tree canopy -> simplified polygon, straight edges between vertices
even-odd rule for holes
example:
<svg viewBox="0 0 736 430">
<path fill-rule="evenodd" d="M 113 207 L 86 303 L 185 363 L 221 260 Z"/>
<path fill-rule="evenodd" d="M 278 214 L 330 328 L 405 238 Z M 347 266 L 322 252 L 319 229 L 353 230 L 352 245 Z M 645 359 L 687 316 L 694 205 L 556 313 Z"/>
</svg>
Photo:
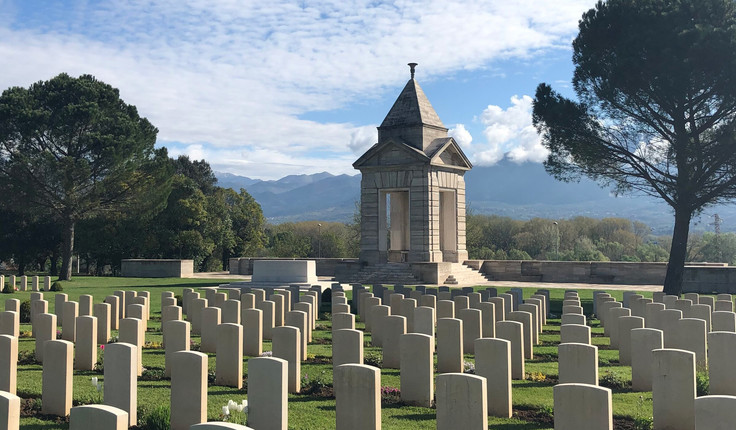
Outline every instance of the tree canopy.
<svg viewBox="0 0 736 430">
<path fill-rule="evenodd" d="M 573 59 L 575 66 L 573 85 L 577 100 L 571 100 L 554 91 L 548 84 L 539 84 L 534 102 L 533 121 L 550 153 L 545 163 L 546 170 L 560 180 L 575 180 L 585 175 L 615 188 L 617 192 L 642 192 L 662 199 L 672 207 L 675 217 L 672 243 L 664 291 L 670 294 L 680 294 L 686 255 L 690 221 L 703 207 L 736 198 L 736 24 L 736 5 L 733 0 L 610 0 L 598 2 L 595 8 L 585 13 L 579 24 L 579 33 L 573 43 Z"/>
<path fill-rule="evenodd" d="M 167 193 L 166 164 L 161 162 L 167 152 L 154 150 L 157 130 L 148 120 L 139 116 L 136 108 L 120 100 L 119 91 L 87 74 L 76 78 L 62 73 L 48 81 L 37 82 L 28 88 L 14 87 L 4 91 L 0 97 L 0 189 L 3 195 L 28 212 L 36 211 L 58 222 L 62 227 L 63 238 L 61 279 L 71 279 L 75 226 L 78 221 L 106 212 L 155 200 L 155 194 Z"/>
</svg>

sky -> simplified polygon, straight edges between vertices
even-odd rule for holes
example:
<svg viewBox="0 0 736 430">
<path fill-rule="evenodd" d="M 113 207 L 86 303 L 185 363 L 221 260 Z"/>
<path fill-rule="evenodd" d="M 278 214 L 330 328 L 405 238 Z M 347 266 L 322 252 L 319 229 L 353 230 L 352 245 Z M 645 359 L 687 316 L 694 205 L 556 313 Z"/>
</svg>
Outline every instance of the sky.
<svg viewBox="0 0 736 430">
<path fill-rule="evenodd" d="M 543 81 L 569 96 L 573 69 L 571 46 L 581 15 L 595 5 L 595 0 L 406 0 L 387 1 L 351 0 L 114 0 L 0 0 L 0 90 L 15 86 L 25 87 L 63 72 L 76 76 L 88 73 L 119 89 L 123 100 L 133 105 L 159 129 L 157 146 L 167 146 L 169 154 L 207 160 L 215 170 L 260 179 L 277 179 L 286 175 L 319 173 L 356 174 L 351 164 L 378 139 L 376 130 L 410 76 L 407 62 L 417 62 L 416 78 L 443 122 L 475 165 L 493 165 L 505 156 L 518 163 L 543 161 L 546 154 L 531 123 L 531 104 L 536 86 Z"/>
</svg>

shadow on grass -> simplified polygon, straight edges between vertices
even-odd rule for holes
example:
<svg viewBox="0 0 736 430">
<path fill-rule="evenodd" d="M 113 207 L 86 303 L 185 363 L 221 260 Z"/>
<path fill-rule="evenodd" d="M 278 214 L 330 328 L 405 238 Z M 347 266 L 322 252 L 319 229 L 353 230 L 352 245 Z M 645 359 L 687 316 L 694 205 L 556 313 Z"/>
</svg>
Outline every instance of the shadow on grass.
<svg viewBox="0 0 736 430">
<path fill-rule="evenodd" d="M 333 405 L 321 405 L 316 407 L 319 409 L 325 411 L 335 411 L 336 409 L 337 408 Z"/>
<path fill-rule="evenodd" d="M 410 413 L 406 414 L 400 414 L 394 415 L 391 417 L 398 420 L 417 421 L 431 421 L 436 419 L 436 414 L 426 413 Z"/>
</svg>

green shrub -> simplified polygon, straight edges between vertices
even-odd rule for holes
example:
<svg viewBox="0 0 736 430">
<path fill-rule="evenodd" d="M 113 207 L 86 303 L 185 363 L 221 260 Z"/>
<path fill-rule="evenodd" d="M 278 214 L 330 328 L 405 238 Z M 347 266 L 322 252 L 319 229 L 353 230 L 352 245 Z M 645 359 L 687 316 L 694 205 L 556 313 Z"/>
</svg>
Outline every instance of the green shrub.
<svg viewBox="0 0 736 430">
<path fill-rule="evenodd" d="M 622 376 L 614 372 L 610 371 L 606 371 L 600 378 L 599 383 L 600 386 L 612 389 L 613 390 L 619 390 L 628 388 L 629 384 L 629 381 L 625 380 Z"/>
<path fill-rule="evenodd" d="M 144 414 L 142 421 L 141 429 L 148 430 L 170 430 L 170 410 L 168 405 L 164 404 L 157 407 Z"/>
<path fill-rule="evenodd" d="M 14 291 L 10 283 L 6 283 L 3 288 L 2 293 L 7 294 L 12 294 Z"/>
<path fill-rule="evenodd" d="M 59 292 L 63 291 L 63 289 L 62 284 L 58 281 L 54 281 L 56 282 L 53 282 L 50 288 L 50 291 Z"/>
<path fill-rule="evenodd" d="M 30 323 L 31 307 L 30 300 L 26 300 L 20 303 L 19 316 L 20 323 Z"/>
<path fill-rule="evenodd" d="M 696 384 L 697 396 L 705 396 L 709 394 L 709 375 L 707 371 L 701 370 L 696 371 Z"/>
</svg>

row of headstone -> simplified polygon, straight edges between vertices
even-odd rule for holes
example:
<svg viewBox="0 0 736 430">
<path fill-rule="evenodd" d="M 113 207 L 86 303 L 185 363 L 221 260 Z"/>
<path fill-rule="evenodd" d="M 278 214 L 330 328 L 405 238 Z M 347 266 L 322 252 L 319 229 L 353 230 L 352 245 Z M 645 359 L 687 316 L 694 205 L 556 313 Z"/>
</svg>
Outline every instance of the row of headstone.
<svg viewBox="0 0 736 430">
<path fill-rule="evenodd" d="M 21 276 L 9 275 L 6 282 L 5 275 L 0 275 L 0 292 L 5 288 L 6 284 L 13 290 L 15 290 L 17 286 L 18 291 L 31 291 L 35 292 L 44 291 L 50 291 L 51 285 L 51 277 L 46 275 L 43 279 L 43 285 L 40 284 L 41 278 L 38 276 L 30 276 L 31 283 L 29 289 L 28 282 L 28 276 L 23 275 Z"/>
</svg>

